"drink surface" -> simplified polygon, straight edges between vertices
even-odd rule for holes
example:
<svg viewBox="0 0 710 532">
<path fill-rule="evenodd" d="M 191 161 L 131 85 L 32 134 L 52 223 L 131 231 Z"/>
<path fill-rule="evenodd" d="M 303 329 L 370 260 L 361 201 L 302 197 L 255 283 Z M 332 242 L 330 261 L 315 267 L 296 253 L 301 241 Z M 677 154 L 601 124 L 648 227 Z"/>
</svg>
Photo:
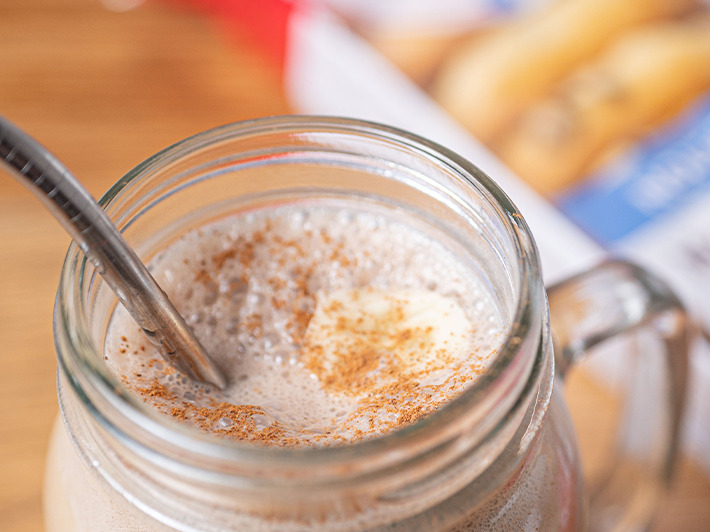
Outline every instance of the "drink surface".
<svg viewBox="0 0 710 532">
<path fill-rule="evenodd" d="M 254 443 L 280 445 L 333 445 L 376 436 L 417 420 L 458 395 L 482 373 L 502 342 L 505 330 L 499 309 L 473 263 L 467 262 L 452 240 L 410 214 L 354 200 L 350 201 L 295 202 L 236 212 L 181 235 L 153 258 L 150 269 L 216 362 L 227 374 L 230 384 L 224 391 L 193 383 L 171 369 L 121 307 L 115 311 L 106 339 L 106 360 L 125 386 L 164 414 L 207 432 Z"/>
</svg>

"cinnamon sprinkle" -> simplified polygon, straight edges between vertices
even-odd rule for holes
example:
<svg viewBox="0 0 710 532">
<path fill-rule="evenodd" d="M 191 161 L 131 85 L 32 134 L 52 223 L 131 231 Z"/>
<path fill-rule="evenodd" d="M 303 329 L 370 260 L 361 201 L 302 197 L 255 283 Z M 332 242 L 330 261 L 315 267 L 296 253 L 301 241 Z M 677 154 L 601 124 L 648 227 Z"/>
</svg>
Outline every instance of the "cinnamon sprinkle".
<svg viewBox="0 0 710 532">
<path fill-rule="evenodd" d="M 124 377 L 124 383 L 157 408 L 176 420 L 193 423 L 203 431 L 238 440 L 263 445 L 297 446 L 310 445 L 335 445 L 372 437 L 413 423 L 434 411 L 460 393 L 485 366 L 468 361 L 457 362 L 449 349 L 438 349 L 435 356 L 419 357 L 431 347 L 428 338 L 434 327 L 401 327 L 405 316 L 403 304 L 394 305 L 389 313 L 373 326 L 371 317 L 361 315 L 349 320 L 340 314 L 334 327 L 354 338 L 333 348 L 314 343 L 308 337 L 308 327 L 313 317 L 318 283 L 314 258 L 311 266 L 291 266 L 295 262 L 301 264 L 310 256 L 300 242 L 271 233 L 268 222 L 265 230 L 238 237 L 226 249 L 207 257 L 194 274 L 194 280 L 204 284 L 215 283 L 223 269 L 236 263 L 239 282 L 229 282 L 229 292 L 235 292 L 263 273 L 254 270 L 262 253 L 289 271 L 288 277 L 268 277 L 260 281 L 271 289 L 269 300 L 273 309 L 287 316 L 285 327 L 304 369 L 314 375 L 325 390 L 353 398 L 357 406 L 343 418 L 333 422 L 349 428 L 347 437 L 329 430 L 319 434 L 303 428 L 297 433 L 285 426 L 258 405 L 231 404 L 203 396 L 196 398 L 209 406 L 198 406 L 176 395 L 157 378 L 146 383 L 140 373 L 135 374 L 137 382 L 133 383 Z M 357 268 L 357 260 L 346 253 L 344 241 L 338 241 L 324 229 L 310 236 L 319 239 L 328 247 L 322 258 L 339 268 Z M 253 337 L 262 337 L 266 326 L 264 316 L 254 313 L 239 317 L 239 328 Z M 444 368 L 451 368 L 450 374 L 438 384 L 425 384 L 428 376 Z M 334 299 L 324 311 L 338 314 L 345 309 L 342 301 Z M 159 373 L 159 379 L 175 371 L 165 363 Z M 413 369 L 410 362 L 421 359 L 426 361 L 423 368 Z M 152 358 L 147 364 L 151 367 L 162 361 Z M 280 295 L 288 290 L 289 299 Z"/>
</svg>

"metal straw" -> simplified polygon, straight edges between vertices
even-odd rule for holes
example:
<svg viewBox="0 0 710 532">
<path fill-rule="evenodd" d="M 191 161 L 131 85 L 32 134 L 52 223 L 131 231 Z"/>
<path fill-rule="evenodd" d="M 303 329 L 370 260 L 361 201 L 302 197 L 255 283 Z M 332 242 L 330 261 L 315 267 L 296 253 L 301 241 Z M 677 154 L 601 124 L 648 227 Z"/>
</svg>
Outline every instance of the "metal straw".
<svg viewBox="0 0 710 532">
<path fill-rule="evenodd" d="M 158 345 L 166 361 L 193 379 L 211 383 L 223 389 L 228 383 L 222 372 L 211 360 L 166 295 L 105 213 L 86 190 L 57 159 L 35 140 L 0 116 L 0 159 L 15 178 L 29 188 L 49 209 L 79 246 L 117 296 L 119 300 L 152 341 Z"/>
</svg>

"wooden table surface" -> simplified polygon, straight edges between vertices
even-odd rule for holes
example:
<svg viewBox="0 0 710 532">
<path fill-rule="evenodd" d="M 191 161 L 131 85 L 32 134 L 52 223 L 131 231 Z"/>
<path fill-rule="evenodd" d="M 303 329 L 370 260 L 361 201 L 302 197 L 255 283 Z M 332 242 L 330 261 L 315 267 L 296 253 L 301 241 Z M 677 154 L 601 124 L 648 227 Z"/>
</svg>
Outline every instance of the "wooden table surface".
<svg viewBox="0 0 710 532">
<path fill-rule="evenodd" d="M 203 16 L 156 1 L 124 14 L 109 11 L 97 0 L 3 0 L 0 10 L 0 114 L 20 125 L 52 150 L 97 197 L 130 168 L 164 146 L 199 131 L 235 120 L 289 112 L 276 69 L 245 42 L 224 39 Z M 57 412 L 55 389 L 55 358 L 52 340 L 52 307 L 60 267 L 69 239 L 37 200 L 8 175 L 0 175 L 0 440 L 0 529 L 4 532 L 42 531 L 41 491 L 45 452 L 51 424 Z M 660 509 L 656 530 L 710 530 L 710 481 L 685 457 L 674 489 Z M 574 411 L 613 412 L 612 400 L 582 375 L 570 397 Z M 586 413 L 578 416 L 582 433 L 595 433 L 597 420 Z"/>
</svg>

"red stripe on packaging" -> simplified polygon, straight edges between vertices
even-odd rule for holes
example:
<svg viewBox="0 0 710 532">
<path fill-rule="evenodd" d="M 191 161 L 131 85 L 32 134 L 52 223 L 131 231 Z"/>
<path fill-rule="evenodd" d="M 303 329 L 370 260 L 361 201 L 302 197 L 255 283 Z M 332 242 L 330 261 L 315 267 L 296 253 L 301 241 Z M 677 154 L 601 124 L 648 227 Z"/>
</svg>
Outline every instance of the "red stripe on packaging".
<svg viewBox="0 0 710 532">
<path fill-rule="evenodd" d="M 196 8 L 214 17 L 225 30 L 230 38 L 247 38 L 264 51 L 277 65 L 282 73 L 285 62 L 288 33 L 289 20 L 298 5 L 303 3 L 292 0 L 169 0 L 175 4 L 180 4 Z"/>
</svg>

